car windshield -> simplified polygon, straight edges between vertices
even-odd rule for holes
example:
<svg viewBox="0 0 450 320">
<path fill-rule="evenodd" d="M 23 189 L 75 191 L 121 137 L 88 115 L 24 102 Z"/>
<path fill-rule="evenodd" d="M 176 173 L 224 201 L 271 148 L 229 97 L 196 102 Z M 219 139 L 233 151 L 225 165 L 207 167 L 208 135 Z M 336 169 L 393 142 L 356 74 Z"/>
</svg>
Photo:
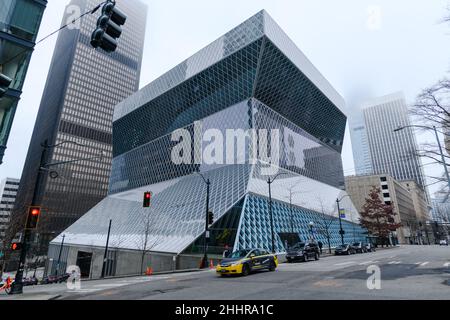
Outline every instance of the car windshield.
<svg viewBox="0 0 450 320">
<path fill-rule="evenodd" d="M 230 258 L 242 258 L 246 256 L 250 251 L 251 250 L 238 250 L 240 251 L 236 251 L 232 253 L 229 257 Z"/>
<path fill-rule="evenodd" d="M 298 243 L 296 244 L 292 247 L 290 248 L 295 249 L 303 249 L 305 247 L 305 243 Z"/>
<path fill-rule="evenodd" d="M 339 248 L 346 249 L 347 247 L 347 245 L 340 245 Z"/>
<path fill-rule="evenodd" d="M 361 244 L 357 242 L 352 245 L 354 246 L 359 246 Z"/>
</svg>

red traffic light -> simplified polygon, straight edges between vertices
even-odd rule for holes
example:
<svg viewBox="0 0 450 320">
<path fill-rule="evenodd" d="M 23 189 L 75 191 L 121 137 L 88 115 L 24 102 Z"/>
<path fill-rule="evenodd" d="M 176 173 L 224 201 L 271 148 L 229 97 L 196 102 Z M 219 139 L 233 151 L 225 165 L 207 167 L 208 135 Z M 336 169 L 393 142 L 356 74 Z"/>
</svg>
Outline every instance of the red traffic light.
<svg viewBox="0 0 450 320">
<path fill-rule="evenodd" d="M 21 250 L 21 243 L 12 243 L 11 247 L 12 251 L 16 251 Z"/>
<path fill-rule="evenodd" d="M 150 207 L 151 202 L 152 194 L 151 192 L 145 192 L 144 195 L 143 207 L 146 208 Z"/>
<path fill-rule="evenodd" d="M 35 206 L 33 206 L 29 208 L 26 226 L 26 229 L 36 229 L 39 219 L 39 217 L 41 213 L 41 207 Z"/>
</svg>

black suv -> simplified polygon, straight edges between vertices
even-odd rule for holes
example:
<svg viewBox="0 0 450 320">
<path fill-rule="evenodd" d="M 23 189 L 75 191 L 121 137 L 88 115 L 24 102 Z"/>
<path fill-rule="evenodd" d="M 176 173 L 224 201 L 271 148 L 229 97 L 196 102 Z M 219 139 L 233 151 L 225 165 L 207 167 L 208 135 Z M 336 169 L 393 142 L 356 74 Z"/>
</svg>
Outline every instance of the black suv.
<svg viewBox="0 0 450 320">
<path fill-rule="evenodd" d="M 336 247 L 335 251 L 335 255 L 346 255 L 355 254 L 356 252 L 354 248 L 351 245 L 347 244 L 343 244 L 345 245 L 341 245 L 337 247 Z"/>
<path fill-rule="evenodd" d="M 366 245 L 365 245 L 361 242 L 356 242 L 352 244 L 352 246 L 355 252 L 358 253 L 365 253 L 367 252 Z"/>
<path fill-rule="evenodd" d="M 313 242 L 306 243 L 300 242 L 293 246 L 288 249 L 287 252 L 286 258 L 288 263 L 298 260 L 304 261 L 305 262 L 312 258 L 316 260 L 319 260 L 320 256 L 320 251 L 318 246 L 317 243 Z"/>
</svg>

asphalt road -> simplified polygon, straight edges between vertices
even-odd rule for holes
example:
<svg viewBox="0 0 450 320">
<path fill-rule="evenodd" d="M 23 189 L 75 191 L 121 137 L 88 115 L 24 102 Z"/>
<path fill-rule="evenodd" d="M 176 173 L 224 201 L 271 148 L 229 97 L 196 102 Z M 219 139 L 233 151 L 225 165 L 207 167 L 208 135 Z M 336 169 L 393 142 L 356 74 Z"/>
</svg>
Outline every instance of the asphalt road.
<svg viewBox="0 0 450 320">
<path fill-rule="evenodd" d="M 75 292 L 68 291 L 63 285 L 43 286 L 49 289 L 25 288 L 28 292 L 21 298 L 37 299 L 54 298 L 57 293 L 57 299 L 104 300 L 122 300 L 126 299 L 139 300 L 260 300 L 285 299 L 289 300 L 304 299 L 342 299 L 346 300 L 365 299 L 450 299 L 450 287 L 447 283 L 450 279 L 450 247 L 428 246 L 404 246 L 385 250 L 380 250 L 374 253 L 359 254 L 348 256 L 333 256 L 305 263 L 281 264 L 275 272 L 261 271 L 246 277 L 219 277 L 211 270 L 192 273 L 108 280 L 83 282 L 81 291 Z M 368 268 L 379 268 L 381 289 L 368 289 L 367 280 L 372 274 L 368 272 Z"/>
</svg>

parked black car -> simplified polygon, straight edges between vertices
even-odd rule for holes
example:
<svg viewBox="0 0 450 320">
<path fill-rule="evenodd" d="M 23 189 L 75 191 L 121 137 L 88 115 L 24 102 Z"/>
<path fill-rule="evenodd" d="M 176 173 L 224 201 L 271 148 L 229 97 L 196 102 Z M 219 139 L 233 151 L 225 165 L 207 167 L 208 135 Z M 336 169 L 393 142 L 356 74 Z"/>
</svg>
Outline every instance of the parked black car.
<svg viewBox="0 0 450 320">
<path fill-rule="evenodd" d="M 361 242 L 356 242 L 351 245 L 355 252 L 356 253 L 365 253 L 367 252 L 366 245 Z"/>
<path fill-rule="evenodd" d="M 22 282 L 23 284 L 23 286 L 29 286 L 38 285 L 39 282 L 37 278 L 33 277 L 29 277 L 31 278 L 23 278 Z"/>
<path fill-rule="evenodd" d="M 286 258 L 288 263 L 298 260 L 304 261 L 305 262 L 312 258 L 316 260 L 319 260 L 320 256 L 320 250 L 317 244 L 318 243 L 312 242 L 307 243 L 301 242 L 293 246 L 288 249 L 287 252 Z"/>
<path fill-rule="evenodd" d="M 335 255 L 346 255 L 355 254 L 356 252 L 354 248 L 351 245 L 347 244 L 343 244 L 345 245 L 341 245 L 337 247 L 336 247 L 335 251 Z"/>
<path fill-rule="evenodd" d="M 65 274 L 59 275 L 58 276 L 54 275 L 50 275 L 46 277 L 41 280 L 40 284 L 49 284 L 62 283 L 67 281 L 67 280 L 70 276 L 70 274 L 66 273 Z"/>
<path fill-rule="evenodd" d="M 368 244 L 365 244 L 366 252 L 375 252 L 376 250 L 374 245 L 370 243 L 366 243 Z"/>
</svg>

